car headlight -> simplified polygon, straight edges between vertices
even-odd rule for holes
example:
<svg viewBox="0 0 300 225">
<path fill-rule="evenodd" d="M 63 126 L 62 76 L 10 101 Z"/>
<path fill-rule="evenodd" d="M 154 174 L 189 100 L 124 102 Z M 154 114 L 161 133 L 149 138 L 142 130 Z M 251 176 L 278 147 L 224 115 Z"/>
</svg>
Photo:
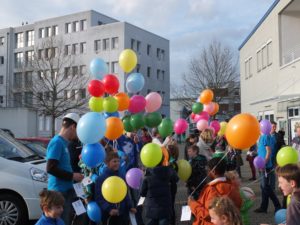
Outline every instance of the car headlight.
<svg viewBox="0 0 300 225">
<path fill-rule="evenodd" d="M 48 179 L 47 173 L 44 171 L 40 169 L 36 168 L 34 168 L 34 167 L 30 169 L 30 173 L 33 180 L 41 182 L 45 182 L 46 183 Z"/>
</svg>

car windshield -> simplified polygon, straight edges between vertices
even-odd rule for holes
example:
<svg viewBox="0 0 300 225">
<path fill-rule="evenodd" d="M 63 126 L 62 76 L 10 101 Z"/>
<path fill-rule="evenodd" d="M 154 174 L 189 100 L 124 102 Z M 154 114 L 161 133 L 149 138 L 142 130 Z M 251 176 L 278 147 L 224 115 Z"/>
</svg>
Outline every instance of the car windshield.
<svg viewBox="0 0 300 225">
<path fill-rule="evenodd" d="M 42 157 L 46 157 L 46 148 L 42 146 L 42 145 L 38 143 L 34 143 L 26 141 L 19 141 L 27 147 L 29 148 L 37 154 Z"/>
<path fill-rule="evenodd" d="M 0 157 L 23 162 L 30 161 L 38 159 L 36 158 L 37 154 L 30 149 L 25 146 L 17 141 L 12 137 L 1 130 L 0 131 Z"/>
</svg>

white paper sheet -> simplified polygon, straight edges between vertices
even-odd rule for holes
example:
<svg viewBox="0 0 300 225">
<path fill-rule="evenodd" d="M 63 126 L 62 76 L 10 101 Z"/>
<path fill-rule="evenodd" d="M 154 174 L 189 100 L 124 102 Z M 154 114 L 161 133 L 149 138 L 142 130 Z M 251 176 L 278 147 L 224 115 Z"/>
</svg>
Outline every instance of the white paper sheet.
<svg viewBox="0 0 300 225">
<path fill-rule="evenodd" d="M 72 204 L 75 211 L 76 215 L 80 215 L 86 212 L 86 210 L 81 200 L 79 200 L 72 203 Z"/>
<path fill-rule="evenodd" d="M 144 201 L 145 201 L 145 197 L 140 197 L 139 202 L 138 200 L 137 206 L 143 205 Z"/>
<path fill-rule="evenodd" d="M 180 221 L 190 221 L 191 219 L 191 211 L 189 206 L 182 206 L 181 217 Z"/>
<path fill-rule="evenodd" d="M 83 187 L 82 183 L 77 183 L 73 184 L 73 186 L 77 196 L 80 197 L 84 197 L 85 195 L 83 188 Z"/>
<path fill-rule="evenodd" d="M 131 225 L 137 225 L 137 223 L 136 218 L 134 213 L 129 212 L 129 214 Z"/>
</svg>

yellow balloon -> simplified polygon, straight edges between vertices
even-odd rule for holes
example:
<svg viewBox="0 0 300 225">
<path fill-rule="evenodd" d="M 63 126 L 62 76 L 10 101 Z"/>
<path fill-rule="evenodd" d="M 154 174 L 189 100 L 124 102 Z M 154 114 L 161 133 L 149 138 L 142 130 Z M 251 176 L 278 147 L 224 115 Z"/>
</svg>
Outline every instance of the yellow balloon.
<svg viewBox="0 0 300 225">
<path fill-rule="evenodd" d="M 220 129 L 218 133 L 218 136 L 223 136 L 224 135 L 226 130 L 227 122 L 224 122 L 224 121 L 220 123 Z"/>
<path fill-rule="evenodd" d="M 122 201 L 126 196 L 127 192 L 127 188 L 126 184 L 124 180 L 117 176 L 112 176 L 108 178 L 103 182 L 101 189 L 102 194 L 105 200 L 111 203 L 118 203 Z"/>
<path fill-rule="evenodd" d="M 179 159 L 177 163 L 178 167 L 178 176 L 181 180 L 186 181 L 187 181 L 190 176 L 191 176 L 192 170 L 191 166 L 189 162 L 183 159 L 180 160 Z"/>
<path fill-rule="evenodd" d="M 127 73 L 131 71 L 136 67 L 137 61 L 137 56 L 135 52 L 133 50 L 129 49 L 126 49 L 122 51 L 119 57 L 119 64 L 123 71 Z"/>
<path fill-rule="evenodd" d="M 101 97 L 91 97 L 89 101 L 89 107 L 91 111 L 95 112 L 99 112 L 103 111 L 103 98 Z"/>
</svg>

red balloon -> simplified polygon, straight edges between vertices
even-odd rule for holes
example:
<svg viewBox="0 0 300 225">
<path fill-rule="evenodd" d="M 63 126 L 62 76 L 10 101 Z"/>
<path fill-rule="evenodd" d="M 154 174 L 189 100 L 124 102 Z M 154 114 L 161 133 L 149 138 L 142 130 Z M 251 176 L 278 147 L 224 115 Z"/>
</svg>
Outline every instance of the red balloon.
<svg viewBox="0 0 300 225">
<path fill-rule="evenodd" d="M 88 86 L 88 90 L 91 96 L 98 97 L 102 96 L 103 95 L 105 91 L 103 83 L 99 80 L 91 80 Z"/>
<path fill-rule="evenodd" d="M 112 95 L 118 92 L 119 86 L 119 82 L 118 78 L 114 75 L 113 74 L 109 74 L 103 77 L 105 78 L 102 79 L 103 85 L 104 83 L 105 92 Z"/>
</svg>

